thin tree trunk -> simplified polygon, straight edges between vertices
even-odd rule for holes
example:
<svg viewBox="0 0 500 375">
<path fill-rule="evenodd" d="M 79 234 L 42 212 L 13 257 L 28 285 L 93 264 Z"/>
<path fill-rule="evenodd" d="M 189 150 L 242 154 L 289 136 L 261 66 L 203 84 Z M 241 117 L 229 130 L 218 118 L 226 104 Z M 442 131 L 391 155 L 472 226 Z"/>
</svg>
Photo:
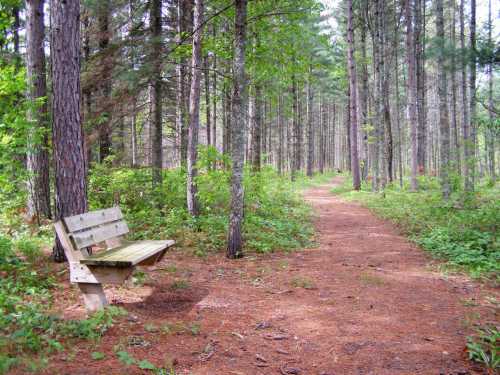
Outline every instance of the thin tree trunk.
<svg viewBox="0 0 500 375">
<path fill-rule="evenodd" d="M 454 0 L 452 3 L 452 14 L 451 37 L 452 48 L 450 72 L 451 76 L 451 115 L 452 113 L 451 127 L 453 132 L 454 150 L 453 154 L 455 161 L 455 166 L 457 172 L 460 173 L 461 168 L 460 153 L 459 134 L 459 130 L 457 118 L 457 92 L 456 71 L 457 73 L 456 64 L 455 52 L 456 36 L 456 4 Z"/>
<path fill-rule="evenodd" d="M 278 151 L 277 164 L 278 172 L 281 176 L 283 173 L 283 160 L 284 154 L 283 149 L 284 135 L 284 131 L 282 115 L 282 109 L 283 101 L 282 94 L 278 93 L 277 119 L 278 133 Z"/>
<path fill-rule="evenodd" d="M 188 109 L 186 106 L 186 57 L 180 57 L 176 69 L 177 82 L 176 99 L 176 124 L 179 141 L 180 150 L 179 154 L 181 165 L 185 165 L 187 160 L 188 134 L 187 113 Z M 177 43 L 180 43 L 184 32 L 186 32 L 185 17 L 186 19 L 185 10 L 186 0 L 177 0 Z"/>
<path fill-rule="evenodd" d="M 417 179 L 418 167 L 418 148 L 417 129 L 418 125 L 417 112 L 417 82 L 415 52 L 415 39 L 413 34 L 412 15 L 412 0 L 406 0 L 405 9 L 405 13 L 407 25 L 406 39 L 407 55 L 408 76 L 407 81 L 407 88 L 408 96 L 407 101 L 408 111 L 407 109 L 410 133 L 411 155 L 411 169 L 410 186 L 412 191 L 417 191 L 418 189 Z"/>
<path fill-rule="evenodd" d="M 187 176 L 187 202 L 188 212 L 193 216 L 199 216 L 199 204 L 197 198 L 197 187 L 195 181 L 197 174 L 196 164 L 197 160 L 198 133 L 199 129 L 200 88 L 202 61 L 202 37 L 203 13 L 204 11 L 203 0 L 195 0 L 194 15 L 194 30 L 192 50 L 191 77 L 189 125 L 188 134 Z"/>
<path fill-rule="evenodd" d="M 300 146 L 299 141 L 300 139 L 299 134 L 300 130 L 300 126 L 298 118 L 298 92 L 297 83 L 294 75 L 292 78 L 292 123 L 293 145 L 291 169 L 291 178 L 293 182 L 295 180 L 297 171 L 300 169 Z"/>
<path fill-rule="evenodd" d="M 495 144 L 494 115 L 493 110 L 494 106 L 493 93 L 493 68 L 495 64 L 495 58 L 493 53 L 490 60 L 488 67 L 488 104 L 489 108 L 488 112 L 489 116 L 489 122 L 486 133 L 487 135 L 487 139 L 486 143 L 488 146 L 488 166 L 490 177 L 494 183 L 496 181 L 495 160 Z M 490 46 L 493 46 L 492 31 L 493 26 L 492 21 L 492 4 L 491 0 L 489 0 L 488 7 L 488 41 Z"/>
<path fill-rule="evenodd" d="M 262 89 L 259 83 L 256 83 L 255 86 L 253 101 L 252 142 L 251 148 L 252 162 L 252 168 L 254 172 L 260 171 L 261 167 L 261 144 L 262 122 Z"/>
<path fill-rule="evenodd" d="M 53 121 L 53 140 L 55 175 L 56 209 L 56 219 L 59 220 L 64 217 L 84 213 L 87 209 L 85 163 L 82 126 L 80 112 L 80 2 L 76 0 L 59 1 L 52 0 L 50 5 L 52 30 L 51 35 L 52 78 L 53 95 L 52 99 Z M 53 256 L 56 261 L 64 261 L 64 251 L 60 242 L 56 239 Z"/>
<path fill-rule="evenodd" d="M 38 220 L 42 217 L 51 218 L 48 137 L 48 108 L 46 100 L 47 94 L 44 43 L 45 32 L 44 23 L 44 0 L 27 0 L 26 5 L 27 9 L 26 32 L 27 45 L 26 50 L 26 58 L 28 89 L 28 95 L 30 102 L 30 109 L 28 113 L 28 120 L 33 124 L 30 130 L 27 154 L 28 186 L 28 216 Z"/>
<path fill-rule="evenodd" d="M 110 4 L 109 0 L 105 0 L 99 3 L 98 13 L 99 41 L 99 48 L 101 57 L 100 66 L 100 78 L 102 83 L 100 85 L 100 94 L 101 98 L 100 105 L 100 116 L 103 120 L 99 125 L 99 162 L 103 162 L 111 153 L 111 148 L 112 144 L 111 137 L 111 115 L 112 117 L 111 102 L 112 78 L 111 76 L 112 66 L 108 56 L 108 49 L 110 38 L 109 22 L 110 12 Z"/>
<path fill-rule="evenodd" d="M 244 208 L 243 170 L 244 156 L 244 150 L 246 142 L 246 120 L 245 99 L 246 95 L 245 70 L 245 55 L 247 12 L 247 0 L 235 0 L 235 48 L 233 62 L 233 78 L 232 119 L 231 123 L 234 124 L 231 135 L 232 141 L 232 160 L 233 164 L 232 168 L 231 187 L 231 209 L 229 221 L 228 235 L 227 254 L 228 258 L 238 258 L 243 256 L 243 244 L 242 227 Z"/>
<path fill-rule="evenodd" d="M 162 0 L 151 0 L 150 5 L 151 45 L 151 61 L 152 65 L 151 82 L 151 123 L 152 173 L 152 178 L 153 186 L 162 185 L 162 164 L 163 160 L 162 139 L 163 135 L 162 128 L 162 103 L 163 99 L 161 69 L 162 60 L 161 55 L 162 41 L 161 43 L 162 20 L 161 14 L 162 4 Z"/>
<path fill-rule="evenodd" d="M 425 174 L 426 169 L 427 151 L 427 126 L 426 111 L 425 94 L 426 90 L 425 85 L 426 78 L 425 61 L 425 18 L 426 20 L 425 14 L 426 4 L 425 0 L 416 0 L 415 5 L 415 31 L 414 35 L 415 41 L 415 67 L 416 71 L 417 99 L 417 119 L 418 123 L 417 140 L 417 169 L 420 174 Z"/>
<path fill-rule="evenodd" d="M 363 158 L 361 176 L 362 174 L 362 180 L 366 180 L 368 176 L 369 153 L 368 146 L 368 132 L 367 128 L 368 122 L 368 69 L 367 64 L 366 41 L 366 23 L 365 19 L 361 19 L 361 87 L 359 91 L 360 93 L 361 119 L 360 124 L 361 124 L 362 136 Z M 365 3 L 365 7 L 369 4 Z"/>
<path fill-rule="evenodd" d="M 438 39 L 437 58 L 438 87 L 439 109 L 440 148 L 440 176 L 443 198 L 447 200 L 449 199 L 451 186 L 450 187 L 449 174 L 450 147 L 449 126 L 448 110 L 447 101 L 447 85 L 445 68 L 444 33 L 443 6 L 443 0 L 436 0 L 436 35 Z"/>
<path fill-rule="evenodd" d="M 462 53 L 461 62 L 461 79 L 462 113 L 462 135 L 463 139 L 464 161 L 463 165 L 464 187 L 465 191 L 471 191 L 471 180 L 469 168 L 471 156 L 470 133 L 470 125 L 468 113 L 469 105 L 467 91 L 467 64 L 465 56 L 465 24 L 464 5 L 465 1 L 461 0 L 460 7 L 460 45 Z"/>
<path fill-rule="evenodd" d="M 469 157 L 466 161 L 469 165 L 469 169 L 470 175 L 468 180 L 468 186 L 466 186 L 466 191 L 474 191 L 476 168 L 476 160 L 477 132 L 476 101 L 476 57 L 477 53 L 476 48 L 476 0 L 471 0 L 470 3 L 471 8 L 470 21 L 470 46 L 471 54 L 469 71 L 470 69 L 469 83 L 470 105 L 470 144 Z"/>
<path fill-rule="evenodd" d="M 313 110 L 313 93 L 311 79 L 312 81 L 312 65 L 309 65 L 309 70 L 307 84 L 307 133 L 308 142 L 307 167 L 307 176 L 312 177 L 313 173 L 314 163 L 314 137 Z"/>
<path fill-rule="evenodd" d="M 204 69 L 205 91 L 205 96 L 206 118 L 206 143 L 209 147 L 212 143 L 211 128 L 211 119 L 212 117 L 211 112 L 210 89 L 210 74 L 209 67 L 208 56 L 204 56 Z"/>
<path fill-rule="evenodd" d="M 353 186 L 354 190 L 360 190 L 361 186 L 360 172 L 358 150 L 358 141 L 357 143 L 358 133 L 357 106 L 357 84 L 355 67 L 354 46 L 353 14 L 353 9 L 352 0 L 348 0 L 347 4 L 348 10 L 347 24 L 348 62 L 348 71 L 350 91 L 349 99 L 350 121 L 350 148 L 351 170 L 353 178 Z"/>
<path fill-rule="evenodd" d="M 212 135 L 213 139 L 212 144 L 216 149 L 217 147 L 217 57 L 214 53 L 213 60 L 213 93 L 212 98 L 213 104 L 212 102 L 213 110 L 212 109 L 213 116 L 213 120 L 212 122 L 213 126 Z M 214 29 L 214 37 L 216 36 L 215 33 L 215 26 Z"/>
</svg>

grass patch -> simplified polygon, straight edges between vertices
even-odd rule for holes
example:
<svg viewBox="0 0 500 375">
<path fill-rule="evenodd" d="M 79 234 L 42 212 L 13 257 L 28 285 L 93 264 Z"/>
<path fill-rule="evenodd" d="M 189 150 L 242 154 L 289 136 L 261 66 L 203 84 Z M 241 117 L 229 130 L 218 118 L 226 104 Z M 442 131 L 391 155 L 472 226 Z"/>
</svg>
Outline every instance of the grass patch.
<svg viewBox="0 0 500 375">
<path fill-rule="evenodd" d="M 419 180 L 420 191 L 415 193 L 409 192 L 407 185 L 402 189 L 395 185 L 388 186 L 383 193 L 372 193 L 368 185 L 364 184 L 359 192 L 352 191 L 349 178 L 345 180 L 343 185 L 331 190 L 345 199 L 360 201 L 378 215 L 393 222 L 414 241 L 436 258 L 445 260 L 449 269 L 464 271 L 473 277 L 487 279 L 497 284 L 500 280 L 500 241 L 498 235 L 500 228 L 500 186 L 482 186 L 472 195 L 466 195 L 460 192 L 454 193 L 448 202 L 443 201 L 437 179 L 422 176 Z"/>
</svg>

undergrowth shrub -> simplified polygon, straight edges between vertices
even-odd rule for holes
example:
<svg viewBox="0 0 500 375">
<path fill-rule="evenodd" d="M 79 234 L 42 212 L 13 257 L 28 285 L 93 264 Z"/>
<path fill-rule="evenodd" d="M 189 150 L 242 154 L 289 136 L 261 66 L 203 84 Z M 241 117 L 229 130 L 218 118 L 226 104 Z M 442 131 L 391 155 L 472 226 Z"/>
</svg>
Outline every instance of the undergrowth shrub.
<svg viewBox="0 0 500 375">
<path fill-rule="evenodd" d="M 37 254 L 33 261 L 39 262 L 38 249 L 35 241 L 31 242 L 23 241 L 14 243 L 9 238 L 0 235 L 0 374 L 6 373 L 12 366 L 27 364 L 23 361 L 24 355 L 42 355 L 57 351 L 63 350 L 62 339 L 67 340 L 73 338 L 92 340 L 97 340 L 113 323 L 115 318 L 125 314 L 123 309 L 113 307 L 99 312 L 84 320 L 63 320 L 48 313 L 52 300 L 51 291 L 56 285 L 53 273 L 50 268 L 39 266 L 35 267 L 30 261 L 30 254 Z M 26 258 L 19 258 L 14 250 L 17 246 Z"/>
<path fill-rule="evenodd" d="M 90 178 L 89 197 L 91 210 L 119 204 L 129 222 L 133 239 L 145 239 L 174 238 L 181 246 L 192 249 L 194 253 L 201 255 L 222 249 L 225 243 L 227 232 L 230 201 L 230 170 L 226 168 L 213 168 L 214 165 L 230 165 L 228 158 L 216 152 L 213 148 L 200 147 L 199 174 L 197 178 L 198 196 L 201 207 L 201 215 L 194 219 L 188 214 L 186 204 L 186 174 L 183 168 L 163 171 L 163 185 L 154 191 L 151 184 L 151 170 L 143 168 L 112 168 L 111 164 L 96 165 L 92 170 Z M 264 167 L 261 172 L 255 173 L 246 167 L 244 176 L 245 198 L 245 218 L 243 227 L 247 250 L 259 252 L 268 252 L 278 250 L 290 250 L 307 245 L 313 233 L 309 218 L 310 210 L 304 203 L 297 191 L 298 183 L 292 184 L 287 178 L 279 176 L 272 168 Z"/>
<path fill-rule="evenodd" d="M 384 190 L 384 194 L 371 192 L 371 187 L 364 183 L 361 192 L 350 191 L 350 182 L 346 180 L 344 185 L 333 190 L 346 198 L 361 201 L 381 217 L 389 219 L 395 223 L 417 243 L 434 256 L 446 260 L 449 266 L 467 271 L 473 277 L 487 278 L 497 283 L 500 279 L 500 241 L 498 235 L 500 227 L 500 202 L 498 198 L 500 192 L 498 186 L 482 186 L 472 195 L 466 195 L 460 191 L 453 194 L 450 200 L 446 202 L 442 199 L 439 182 L 436 178 L 422 176 L 419 180 L 419 192 L 415 193 L 409 192 L 409 187 L 406 181 L 402 190 L 397 184 L 390 185 Z"/>
</svg>

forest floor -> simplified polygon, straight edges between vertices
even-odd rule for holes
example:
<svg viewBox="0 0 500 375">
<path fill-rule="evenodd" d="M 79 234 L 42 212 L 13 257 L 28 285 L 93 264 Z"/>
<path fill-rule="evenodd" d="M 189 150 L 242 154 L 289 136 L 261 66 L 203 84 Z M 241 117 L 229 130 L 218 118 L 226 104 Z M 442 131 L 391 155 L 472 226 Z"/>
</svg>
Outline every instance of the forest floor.
<svg viewBox="0 0 500 375">
<path fill-rule="evenodd" d="M 130 314 L 106 333 L 99 343 L 75 345 L 72 350 L 52 357 L 44 374 L 133 374 L 152 373 L 133 364 L 128 367 L 115 355 L 118 350 L 125 351 L 138 361 L 146 359 L 158 367 L 175 366 L 175 374 L 210 375 L 245 375 L 290 374 L 313 375 L 366 374 L 479 374 L 482 370 L 468 362 L 465 350 L 466 336 L 472 332 L 476 322 L 496 321 L 495 310 L 500 296 L 498 291 L 459 275 L 446 275 L 440 272 L 427 255 L 401 235 L 394 226 L 378 218 L 359 204 L 343 201 L 329 191 L 342 180 L 338 177 L 331 183 L 308 189 L 304 194 L 315 210 L 318 247 L 296 252 L 251 256 L 238 260 L 227 260 L 222 253 L 198 258 L 175 249 L 158 265 L 145 272 L 149 277 L 141 287 L 108 288 L 106 292 L 114 304 L 124 307 Z M 73 287 L 65 286 L 57 296 L 67 317 L 77 317 L 85 314 Z M 102 353 L 105 357 L 99 360 L 90 358 L 93 351 Z"/>
</svg>

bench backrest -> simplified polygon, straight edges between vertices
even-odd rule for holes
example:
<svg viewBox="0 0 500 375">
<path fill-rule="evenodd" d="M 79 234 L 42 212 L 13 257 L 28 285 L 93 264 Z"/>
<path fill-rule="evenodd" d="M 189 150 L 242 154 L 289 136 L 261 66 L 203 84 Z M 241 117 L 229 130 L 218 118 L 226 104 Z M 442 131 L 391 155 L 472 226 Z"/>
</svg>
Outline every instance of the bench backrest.
<svg viewBox="0 0 500 375">
<path fill-rule="evenodd" d="M 63 221 L 74 246 L 77 249 L 82 249 L 123 235 L 129 232 L 128 226 L 124 219 L 120 208 L 117 206 L 111 208 L 89 212 L 64 218 Z"/>
</svg>

